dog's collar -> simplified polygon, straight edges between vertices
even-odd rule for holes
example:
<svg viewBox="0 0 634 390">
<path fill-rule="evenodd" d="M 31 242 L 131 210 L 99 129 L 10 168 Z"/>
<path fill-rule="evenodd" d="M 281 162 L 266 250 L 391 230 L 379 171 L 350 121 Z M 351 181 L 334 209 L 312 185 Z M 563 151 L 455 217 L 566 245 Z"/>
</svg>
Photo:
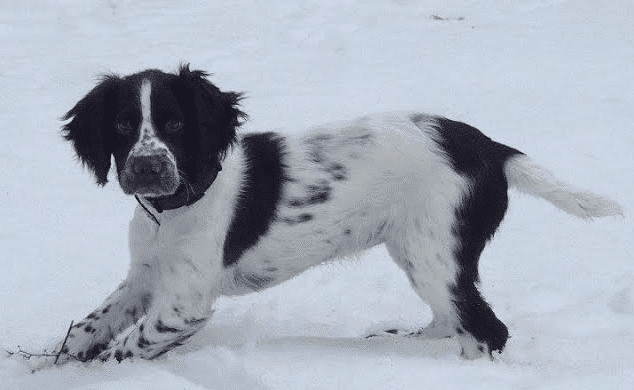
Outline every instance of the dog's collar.
<svg viewBox="0 0 634 390">
<path fill-rule="evenodd" d="M 134 195 L 138 202 L 155 222 L 160 225 L 157 217 L 147 207 L 148 203 L 159 214 L 166 210 L 170 210 L 192 205 L 202 198 L 207 190 L 215 180 L 222 167 L 220 163 L 216 162 L 213 167 L 207 171 L 207 175 L 196 183 L 192 185 L 188 183 L 182 183 L 178 188 L 174 194 L 155 198 L 147 198 L 143 197 L 143 202 L 138 195 Z"/>
</svg>

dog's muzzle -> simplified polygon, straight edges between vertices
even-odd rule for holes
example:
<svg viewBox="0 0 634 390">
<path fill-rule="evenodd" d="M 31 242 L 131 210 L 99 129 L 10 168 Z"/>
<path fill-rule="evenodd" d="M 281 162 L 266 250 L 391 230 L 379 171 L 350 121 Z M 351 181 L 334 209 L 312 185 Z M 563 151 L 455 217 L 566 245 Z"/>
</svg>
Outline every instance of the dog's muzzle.
<svg viewBox="0 0 634 390">
<path fill-rule="evenodd" d="M 176 164 L 172 156 L 166 150 L 160 150 L 155 153 L 138 155 L 133 154 L 128 157 L 119 178 L 120 184 L 125 194 L 134 194 L 147 197 L 154 197 L 174 194 L 178 187 L 180 181 Z"/>
</svg>

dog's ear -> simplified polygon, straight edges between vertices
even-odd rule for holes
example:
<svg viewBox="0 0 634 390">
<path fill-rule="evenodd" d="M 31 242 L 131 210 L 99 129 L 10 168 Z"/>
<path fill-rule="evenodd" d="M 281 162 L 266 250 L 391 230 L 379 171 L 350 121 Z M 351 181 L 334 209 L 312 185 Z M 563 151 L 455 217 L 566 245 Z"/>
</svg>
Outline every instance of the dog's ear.
<svg viewBox="0 0 634 390">
<path fill-rule="evenodd" d="M 179 77 L 193 100 L 193 104 L 200 132 L 198 142 L 203 149 L 200 158 L 208 162 L 212 159 L 217 162 L 223 159 L 227 151 L 237 140 L 236 135 L 237 128 L 247 119 L 247 115 L 238 108 L 240 102 L 243 97 L 243 93 L 231 92 L 222 92 L 206 78 L 209 74 L 203 71 L 189 69 L 189 63 L 180 67 Z"/>
<path fill-rule="evenodd" d="M 93 172 L 98 184 L 103 186 L 107 181 L 107 176 L 111 163 L 112 142 L 110 133 L 114 120 L 117 89 L 121 80 L 118 76 L 105 76 L 100 83 L 93 89 L 62 117 L 62 120 L 73 119 L 62 127 L 62 134 L 66 140 L 71 141 L 80 161 Z"/>
</svg>

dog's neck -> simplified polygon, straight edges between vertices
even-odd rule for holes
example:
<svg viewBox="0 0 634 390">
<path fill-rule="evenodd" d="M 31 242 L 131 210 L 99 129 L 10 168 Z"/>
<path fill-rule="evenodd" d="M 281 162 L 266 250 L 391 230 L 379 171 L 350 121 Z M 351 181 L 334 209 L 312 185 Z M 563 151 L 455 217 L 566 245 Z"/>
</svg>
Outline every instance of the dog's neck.
<svg viewBox="0 0 634 390">
<path fill-rule="evenodd" d="M 207 190 L 214 182 L 218 174 L 222 169 L 221 163 L 217 162 L 206 171 L 206 175 L 193 184 L 187 183 L 182 183 L 178 188 L 174 194 L 160 197 L 143 197 L 143 203 L 138 195 L 134 195 L 139 203 L 152 217 L 158 225 L 158 220 L 154 215 L 147 207 L 147 203 L 153 208 L 156 213 L 161 213 L 166 210 L 170 210 L 192 205 L 202 198 Z"/>
</svg>

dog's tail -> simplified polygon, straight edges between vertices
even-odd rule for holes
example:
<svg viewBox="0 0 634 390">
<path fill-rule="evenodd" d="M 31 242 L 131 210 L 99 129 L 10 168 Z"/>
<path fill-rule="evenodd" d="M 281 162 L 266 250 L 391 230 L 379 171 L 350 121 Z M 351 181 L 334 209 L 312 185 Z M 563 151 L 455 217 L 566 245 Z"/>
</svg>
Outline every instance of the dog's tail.
<svg viewBox="0 0 634 390">
<path fill-rule="evenodd" d="M 619 204 L 606 198 L 578 188 L 556 178 L 552 172 L 536 163 L 525 155 L 520 154 L 510 157 L 505 164 L 505 174 L 510 187 L 514 187 L 521 192 L 545 199 L 561 210 L 578 217 L 586 219 L 606 216 L 623 215 L 623 210 Z"/>
</svg>

